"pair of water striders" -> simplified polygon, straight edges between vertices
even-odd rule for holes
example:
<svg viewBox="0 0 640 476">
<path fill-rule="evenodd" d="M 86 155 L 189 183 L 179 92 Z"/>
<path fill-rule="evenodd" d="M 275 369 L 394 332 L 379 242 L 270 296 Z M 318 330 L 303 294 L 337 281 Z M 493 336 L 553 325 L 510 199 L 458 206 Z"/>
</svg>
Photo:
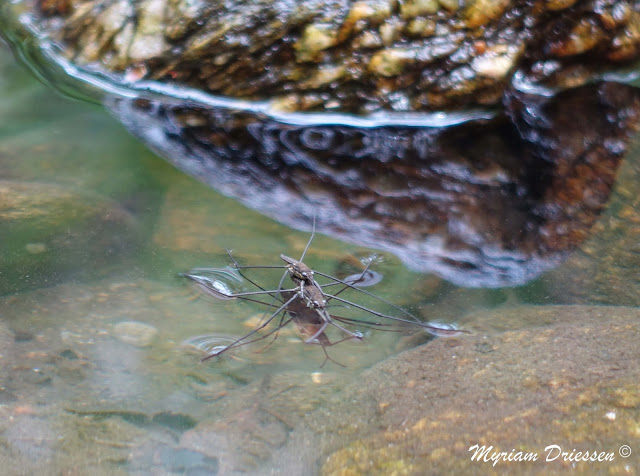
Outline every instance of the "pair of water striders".
<svg viewBox="0 0 640 476">
<path fill-rule="evenodd" d="M 303 262 L 315 235 L 315 219 L 313 231 L 299 260 L 281 254 L 284 265 L 241 266 L 228 249 L 227 253 L 234 266 L 225 268 L 195 268 L 181 275 L 192 281 L 198 289 L 208 295 L 221 300 L 239 299 L 261 304 L 272 310 L 270 315 L 267 311 L 260 324 L 247 334 L 224 345 L 216 345 L 214 340 L 204 346 L 205 355 L 202 362 L 217 357 L 231 349 L 259 341 L 273 335 L 275 340 L 280 329 L 293 322 L 305 339 L 305 343 L 321 345 L 327 360 L 331 360 L 325 348 L 347 340 L 363 340 L 363 333 L 357 330 L 349 330 L 345 326 L 397 332 L 408 326 L 421 329 L 437 337 L 451 337 L 468 332 L 449 324 L 423 322 L 408 311 L 361 288 L 378 282 L 370 268 L 374 260 L 370 258 L 361 272 L 342 279 L 312 269 Z M 388 306 L 399 312 L 403 317 L 382 313 L 338 296 L 349 288 Z M 246 271 L 258 269 L 284 269 L 284 273 L 276 289 L 266 289 L 247 276 Z M 344 317 L 328 312 L 331 301 L 356 309 L 382 320 L 369 320 Z M 257 290 L 244 292 L 235 292 L 227 285 L 230 281 L 251 283 Z M 331 343 L 325 331 L 330 326 L 337 328 L 344 337 Z M 287 275 L 293 283 L 293 287 L 283 287 Z M 321 284 L 316 281 L 316 275 L 325 278 L 329 282 Z M 274 328 L 268 328 L 280 316 Z M 333 288 L 340 288 L 332 294 L 328 291 Z"/>
</svg>

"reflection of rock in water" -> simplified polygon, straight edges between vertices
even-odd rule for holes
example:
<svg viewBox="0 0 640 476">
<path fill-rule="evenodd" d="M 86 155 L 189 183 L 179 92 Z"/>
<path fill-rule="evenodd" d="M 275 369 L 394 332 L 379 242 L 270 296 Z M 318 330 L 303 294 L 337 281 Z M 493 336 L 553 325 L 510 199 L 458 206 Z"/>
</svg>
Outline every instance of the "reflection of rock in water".
<svg viewBox="0 0 640 476">
<path fill-rule="evenodd" d="M 557 302 L 566 303 L 591 303 L 634 306 L 640 305 L 640 233 L 640 151 L 637 139 L 628 155 L 630 160 L 624 162 L 620 168 L 619 175 L 607 209 L 593 228 L 593 233 L 563 265 L 546 276 L 549 296 Z M 576 275 L 582 278 L 575 279 Z"/>
<path fill-rule="evenodd" d="M 552 99 L 513 93 L 506 98 L 507 113 L 492 120 L 480 120 L 444 129 L 401 127 L 293 126 L 259 118 L 248 114 L 209 109 L 192 103 L 180 105 L 142 101 L 113 100 L 109 106 L 127 127 L 182 169 L 249 206 L 292 226 L 307 228 L 315 214 L 320 231 L 351 241 L 391 251 L 414 269 L 434 271 L 457 284 L 468 286 L 498 286 L 522 284 L 557 263 L 565 254 L 584 239 L 609 196 L 619 162 L 626 149 L 627 139 L 637 119 L 638 99 L 634 88 L 604 83 L 561 93 Z"/>
</svg>

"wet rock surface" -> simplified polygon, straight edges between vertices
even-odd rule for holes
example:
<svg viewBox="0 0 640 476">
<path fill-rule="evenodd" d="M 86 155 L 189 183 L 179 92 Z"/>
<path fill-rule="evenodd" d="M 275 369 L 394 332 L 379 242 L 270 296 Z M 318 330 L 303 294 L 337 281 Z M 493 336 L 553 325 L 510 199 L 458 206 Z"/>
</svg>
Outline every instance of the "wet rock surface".
<svg viewBox="0 0 640 476">
<path fill-rule="evenodd" d="M 633 308 L 560 306 L 556 307 L 517 307 L 469 315 L 463 325 L 474 329 L 474 335 L 450 340 L 437 340 L 389 359 L 368 370 L 322 409 L 313 413 L 292 433 L 289 446 L 282 453 L 292 472 L 317 461 L 321 474 L 423 474 L 455 471 L 467 474 L 501 474 L 505 468 L 523 474 L 560 474 L 571 468 L 593 474 L 627 473 L 637 466 L 637 454 L 625 459 L 617 451 L 623 444 L 635 449 L 640 444 L 637 363 L 640 336 L 639 311 Z M 496 464 L 472 461 L 469 448 L 475 444 L 492 446 L 498 451 L 520 450 L 539 453 L 538 462 L 501 462 Z M 614 452 L 614 461 L 600 464 L 562 461 L 545 462 L 545 448 L 553 443 L 566 450 Z M 301 448 L 316 448 L 318 452 L 303 452 Z M 300 449 L 296 457 L 290 457 L 294 447 Z"/>
<path fill-rule="evenodd" d="M 397 111 L 420 111 L 497 104 L 512 75 L 519 69 L 527 80 L 554 85 L 582 85 L 592 74 L 638 60 L 640 38 L 640 19 L 637 1 L 567 1 L 551 2 L 475 0 L 470 2 L 409 0 L 368 2 L 339 0 L 298 2 L 263 0 L 238 5 L 220 1 L 114 0 L 38 0 L 25 3 L 31 11 L 32 23 L 62 45 L 66 56 L 77 63 L 139 79 L 149 79 L 187 86 L 225 96 L 255 100 L 272 100 L 277 109 L 371 113 L 382 110 Z"/>
</svg>

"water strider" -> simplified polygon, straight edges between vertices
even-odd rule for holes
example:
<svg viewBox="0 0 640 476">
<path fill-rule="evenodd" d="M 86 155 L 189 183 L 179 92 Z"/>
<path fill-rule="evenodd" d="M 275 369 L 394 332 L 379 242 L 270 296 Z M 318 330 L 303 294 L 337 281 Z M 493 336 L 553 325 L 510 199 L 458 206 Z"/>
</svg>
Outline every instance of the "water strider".
<svg viewBox="0 0 640 476">
<path fill-rule="evenodd" d="M 218 356 L 232 348 L 263 340 L 270 336 L 275 340 L 280 329 L 292 321 L 305 338 L 305 343 L 322 345 L 327 359 L 331 360 L 325 348 L 347 340 L 360 340 L 364 337 L 360 331 L 348 329 L 344 326 L 367 328 L 388 331 L 400 331 L 398 324 L 406 324 L 420 328 L 435 336 L 450 337 L 466 332 L 449 325 L 437 323 L 425 323 L 406 310 L 360 288 L 379 281 L 366 278 L 373 260 L 369 261 L 360 273 L 341 279 L 312 269 L 303 262 L 315 234 L 315 227 L 299 260 L 281 254 L 284 265 L 241 266 L 228 249 L 227 252 L 233 264 L 232 268 L 196 268 L 182 275 L 193 281 L 200 290 L 209 295 L 222 300 L 240 299 L 262 304 L 273 311 L 257 327 L 245 335 L 225 345 L 217 345 L 205 348 L 206 354 L 202 361 Z M 354 290 L 389 306 L 406 316 L 400 317 L 379 312 L 339 296 L 347 289 Z M 243 271 L 254 269 L 284 269 L 285 271 L 276 289 L 268 290 L 249 278 Z M 332 301 L 346 307 L 351 307 L 383 319 L 379 321 L 349 318 L 329 313 L 329 307 Z M 336 342 L 331 342 L 325 332 L 330 325 L 336 328 L 345 336 Z M 233 284 L 241 284 L 244 280 L 255 287 L 255 291 L 234 292 Z M 279 315 L 280 319 L 275 327 L 256 337 L 262 331 L 268 327 Z M 287 275 L 292 280 L 294 287 L 283 287 Z M 321 284 L 316 281 L 316 275 L 326 278 L 330 282 Z M 333 293 L 327 292 L 332 286 L 341 288 Z"/>
</svg>

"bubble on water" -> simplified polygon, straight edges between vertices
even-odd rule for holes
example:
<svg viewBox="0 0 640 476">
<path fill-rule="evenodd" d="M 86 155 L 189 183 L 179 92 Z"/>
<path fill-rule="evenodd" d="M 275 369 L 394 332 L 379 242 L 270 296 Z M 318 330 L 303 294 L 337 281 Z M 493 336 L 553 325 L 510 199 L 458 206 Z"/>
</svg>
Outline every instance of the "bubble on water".
<svg viewBox="0 0 640 476">
<path fill-rule="evenodd" d="M 364 272 L 356 273 L 348 276 L 343 279 L 343 281 L 353 286 L 358 287 L 365 287 L 372 286 L 381 282 L 384 276 L 380 273 L 371 270 L 367 270 Z"/>
<path fill-rule="evenodd" d="M 183 341 L 183 346 L 187 348 L 206 355 L 216 355 L 225 349 L 231 344 L 237 340 L 237 338 L 225 335 L 209 334 L 211 335 L 202 335 L 190 337 Z"/>
<path fill-rule="evenodd" d="M 431 334 L 438 337 L 453 337 L 469 332 L 460 329 L 454 324 L 447 323 L 443 323 L 438 321 L 432 321 L 425 323 L 425 330 Z"/>
</svg>

